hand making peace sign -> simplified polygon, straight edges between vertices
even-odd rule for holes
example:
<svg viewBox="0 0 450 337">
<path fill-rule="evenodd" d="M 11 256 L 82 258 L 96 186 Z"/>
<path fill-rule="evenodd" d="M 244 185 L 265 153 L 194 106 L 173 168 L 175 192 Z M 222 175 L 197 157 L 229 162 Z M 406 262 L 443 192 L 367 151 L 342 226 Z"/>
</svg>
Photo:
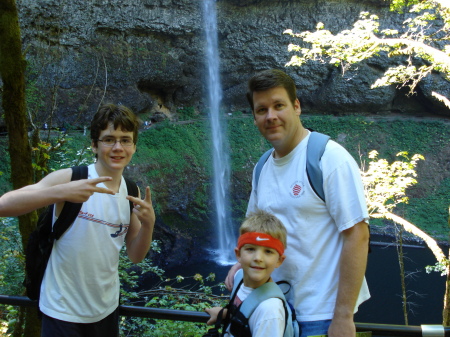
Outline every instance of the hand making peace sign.
<svg viewBox="0 0 450 337">
<path fill-rule="evenodd" d="M 138 197 L 127 196 L 127 199 L 131 201 L 134 205 L 133 212 L 138 218 L 143 226 L 150 228 L 152 228 L 154 224 L 155 220 L 155 215 L 152 203 L 150 187 L 148 185 L 146 188 L 145 199 L 136 198 Z"/>
</svg>

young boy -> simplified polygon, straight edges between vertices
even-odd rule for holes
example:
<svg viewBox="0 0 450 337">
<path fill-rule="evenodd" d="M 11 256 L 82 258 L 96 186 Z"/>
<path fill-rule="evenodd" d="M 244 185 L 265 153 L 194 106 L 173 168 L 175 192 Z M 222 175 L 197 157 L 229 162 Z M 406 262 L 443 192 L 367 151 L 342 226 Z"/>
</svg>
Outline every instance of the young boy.
<svg viewBox="0 0 450 337">
<path fill-rule="evenodd" d="M 71 181 L 72 169 L 63 169 L 50 173 L 39 182 L 5 194 L 0 199 L 0 216 L 17 216 L 51 204 L 56 205 L 53 217 L 54 222 L 59 215 L 65 202 L 83 203 L 80 213 L 72 225 L 54 244 L 41 287 L 39 307 L 43 314 L 42 323 L 42 336 L 119 336 L 118 319 L 119 291 L 120 284 L 118 273 L 119 255 L 122 245 L 126 243 L 128 256 L 135 263 L 140 262 L 146 255 L 150 247 L 155 219 L 149 186 L 143 200 L 128 195 L 127 189 L 122 173 L 136 151 L 139 123 L 137 118 L 131 110 L 121 105 L 106 104 L 101 106 L 91 122 L 91 133 L 92 149 L 96 157 L 96 162 L 88 167 L 88 179 Z M 135 205 L 131 213 L 129 199 Z"/>
<path fill-rule="evenodd" d="M 287 233 L 283 224 L 273 215 L 264 211 L 257 211 L 249 216 L 243 223 L 240 228 L 240 235 L 235 252 L 237 258 L 242 267 L 243 275 L 243 283 L 238 290 L 233 305 L 237 307 L 244 301 L 252 291 L 268 282 L 273 282 L 271 276 L 272 271 L 280 266 L 283 262 L 285 258 L 284 251 L 287 245 L 286 240 Z M 278 298 L 270 298 L 260 303 L 250 317 L 249 322 L 251 336 L 256 337 L 282 337 L 284 334 L 286 317 L 282 300 Z M 207 310 L 211 317 L 206 324 L 214 324 L 222 307 L 215 307 Z M 224 336 L 232 336 L 233 329 L 232 324 L 228 326 L 227 331 Z M 226 312 L 224 311 L 223 317 L 226 318 Z"/>
</svg>

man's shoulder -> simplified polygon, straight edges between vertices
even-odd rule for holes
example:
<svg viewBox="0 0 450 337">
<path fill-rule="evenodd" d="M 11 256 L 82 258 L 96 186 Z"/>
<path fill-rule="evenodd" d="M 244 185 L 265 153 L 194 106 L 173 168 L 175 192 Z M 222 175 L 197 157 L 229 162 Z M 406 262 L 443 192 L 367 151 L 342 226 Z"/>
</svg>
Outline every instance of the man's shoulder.
<svg viewBox="0 0 450 337">
<path fill-rule="evenodd" d="M 323 162 L 328 162 L 328 164 L 340 165 L 338 164 L 341 163 L 349 161 L 353 161 L 355 160 L 345 147 L 333 140 L 328 141 L 328 142 L 322 157 Z"/>
</svg>

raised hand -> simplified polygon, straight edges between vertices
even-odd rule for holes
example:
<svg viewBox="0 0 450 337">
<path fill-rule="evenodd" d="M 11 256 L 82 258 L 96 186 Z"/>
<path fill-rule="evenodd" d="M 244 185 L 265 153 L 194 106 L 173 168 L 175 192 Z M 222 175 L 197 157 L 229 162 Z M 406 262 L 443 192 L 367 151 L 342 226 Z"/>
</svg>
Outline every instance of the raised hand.
<svg viewBox="0 0 450 337">
<path fill-rule="evenodd" d="M 134 205 L 133 212 L 138 218 L 143 226 L 145 226 L 152 229 L 155 221 L 155 214 L 152 203 L 150 187 L 147 185 L 144 199 L 142 199 L 130 196 L 127 196 L 127 199 L 131 201 Z"/>
<path fill-rule="evenodd" d="M 112 181 L 112 177 L 100 177 L 92 179 L 83 179 L 69 182 L 58 186 L 63 189 L 62 194 L 64 197 L 64 201 L 67 201 L 75 203 L 81 203 L 86 201 L 95 193 L 103 193 L 115 195 L 115 192 L 107 188 L 99 187 L 98 188 L 97 184 L 108 181 Z"/>
<path fill-rule="evenodd" d="M 67 202 L 80 203 L 87 201 L 94 193 L 102 193 L 115 194 L 112 190 L 96 186 L 97 184 L 112 180 L 112 177 L 101 177 L 93 179 L 86 179 L 69 181 L 72 173 L 71 169 L 64 169 L 50 173 L 38 183 L 5 193 L 0 199 L 0 216 L 19 216 L 27 213 L 39 208 L 45 207 L 51 204 Z"/>
</svg>

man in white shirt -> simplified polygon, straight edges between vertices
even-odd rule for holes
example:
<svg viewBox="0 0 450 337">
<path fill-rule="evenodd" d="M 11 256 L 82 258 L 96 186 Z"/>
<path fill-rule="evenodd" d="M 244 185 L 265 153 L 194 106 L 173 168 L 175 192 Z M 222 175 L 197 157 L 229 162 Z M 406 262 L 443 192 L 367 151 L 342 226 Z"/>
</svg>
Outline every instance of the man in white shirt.
<svg viewBox="0 0 450 337">
<path fill-rule="evenodd" d="M 246 213 L 251 213 L 258 209 L 267 211 L 277 216 L 288 230 L 288 248 L 285 262 L 273 273 L 274 281 L 287 280 L 294 289 L 285 296 L 295 308 L 303 336 L 327 334 L 331 337 L 354 337 L 356 332 L 353 317 L 359 304 L 370 297 L 364 276 L 367 260 L 369 234 L 368 225 L 368 215 L 359 168 L 354 160 L 343 147 L 332 141 L 328 142 L 320 163 L 326 203 L 318 197 L 309 183 L 306 171 L 306 148 L 310 133 L 302 124 L 299 117 L 301 113 L 300 103 L 297 97 L 295 84 L 291 77 L 279 70 L 272 69 L 258 73 L 250 79 L 247 96 L 253 112 L 255 124 L 261 133 L 272 145 L 274 150 L 262 169 L 257 185 L 253 174 L 252 191 Z M 241 267 L 238 263 L 231 269 L 226 281 L 227 287 L 231 286 L 235 271 Z"/>
</svg>

